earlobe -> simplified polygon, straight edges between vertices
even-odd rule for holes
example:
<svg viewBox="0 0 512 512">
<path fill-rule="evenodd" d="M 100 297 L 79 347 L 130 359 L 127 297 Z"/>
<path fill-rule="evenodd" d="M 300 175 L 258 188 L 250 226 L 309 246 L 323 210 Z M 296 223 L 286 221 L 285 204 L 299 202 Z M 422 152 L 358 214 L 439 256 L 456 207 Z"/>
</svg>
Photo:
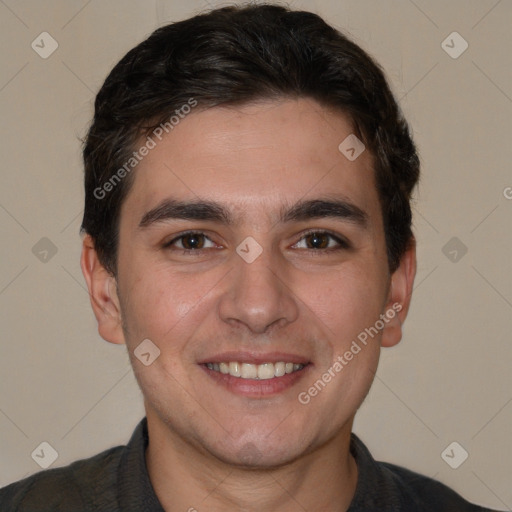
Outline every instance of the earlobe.
<svg viewBox="0 0 512 512">
<path fill-rule="evenodd" d="M 103 265 L 100 261 L 94 246 L 94 242 L 90 235 L 86 235 L 83 240 L 81 259 L 81 267 L 88 289 L 92 308 L 98 323 L 98 331 L 102 338 L 112 343 L 121 344 L 125 343 L 124 336 L 122 329 L 122 320 L 119 299 L 117 294 L 116 279 Z"/>
<path fill-rule="evenodd" d="M 392 274 L 389 294 L 385 312 L 390 312 L 388 317 L 392 316 L 384 329 L 381 341 L 381 346 L 386 347 L 390 347 L 399 343 L 402 337 L 402 326 L 407 316 L 412 295 L 414 280 L 416 273 L 416 243 L 414 237 L 410 242 L 409 246 L 402 257 L 398 269 Z"/>
</svg>

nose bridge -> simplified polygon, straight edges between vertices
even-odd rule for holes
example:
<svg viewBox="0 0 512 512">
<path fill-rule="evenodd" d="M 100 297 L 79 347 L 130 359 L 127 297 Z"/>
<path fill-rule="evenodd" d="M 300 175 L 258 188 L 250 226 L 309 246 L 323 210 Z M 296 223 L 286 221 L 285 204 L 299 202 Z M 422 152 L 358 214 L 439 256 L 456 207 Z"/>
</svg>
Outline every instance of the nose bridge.
<svg viewBox="0 0 512 512">
<path fill-rule="evenodd" d="M 269 248 L 265 248 L 251 240 L 247 239 L 237 247 L 237 254 L 233 254 L 233 270 L 230 274 L 230 280 L 228 289 L 221 300 L 220 313 L 223 320 L 229 322 L 236 322 L 244 324 L 251 330 L 255 332 L 263 332 L 271 325 L 278 321 L 285 322 L 293 322 L 297 315 L 297 307 L 290 290 L 285 284 L 286 274 L 285 268 L 286 262 L 281 259 L 278 253 Z"/>
<path fill-rule="evenodd" d="M 271 249 L 266 249 L 252 262 L 244 260 L 238 261 L 235 273 L 237 276 L 237 283 L 242 289 L 241 291 L 247 296 L 257 296 L 261 293 L 266 294 L 274 294 L 279 293 L 280 283 L 276 276 L 279 264 L 278 259 L 272 252 Z"/>
</svg>

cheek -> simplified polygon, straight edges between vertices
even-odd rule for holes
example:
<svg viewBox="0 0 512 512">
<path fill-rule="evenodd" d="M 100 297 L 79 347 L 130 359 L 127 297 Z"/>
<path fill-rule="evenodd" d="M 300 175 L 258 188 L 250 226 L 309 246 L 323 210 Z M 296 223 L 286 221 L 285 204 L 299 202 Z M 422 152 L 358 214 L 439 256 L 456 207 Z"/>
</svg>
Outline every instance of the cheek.
<svg viewBox="0 0 512 512">
<path fill-rule="evenodd" d="M 303 293 L 310 297 L 307 308 L 317 317 L 317 321 L 328 337 L 329 350 L 323 345 L 317 359 L 318 363 L 316 370 L 304 387 L 302 398 L 310 400 L 318 410 L 327 410 L 332 411 L 328 419 L 323 418 L 322 430 L 329 432 L 346 419 L 359 407 L 369 390 L 377 367 L 380 353 L 380 333 L 376 336 L 368 336 L 365 330 L 374 325 L 382 311 L 386 293 L 386 280 L 376 266 L 346 265 L 342 270 L 331 274 L 327 285 L 322 286 L 322 280 L 310 279 L 304 283 Z"/>
<path fill-rule="evenodd" d="M 129 268 L 125 268 L 125 278 L 121 292 L 122 300 L 123 317 L 129 333 L 128 339 L 135 343 L 138 338 L 149 338 L 163 343 L 173 337 L 173 346 L 177 346 L 174 338 L 186 341 L 185 336 L 176 336 L 177 333 L 186 332 L 190 336 L 191 325 L 198 325 L 200 316 L 207 302 L 208 291 L 212 289 L 216 281 L 213 276 L 189 274 L 185 275 L 169 269 L 168 265 L 148 264 L 139 266 L 134 260 Z"/>
<path fill-rule="evenodd" d="M 374 271 L 368 266 L 348 265 L 336 272 L 331 272 L 325 279 L 308 277 L 304 279 L 302 296 L 306 297 L 305 302 L 312 313 L 327 327 L 331 337 L 335 336 L 334 343 L 344 346 L 357 336 L 364 329 L 375 323 L 381 313 L 386 296 L 386 282 L 378 272 Z"/>
</svg>

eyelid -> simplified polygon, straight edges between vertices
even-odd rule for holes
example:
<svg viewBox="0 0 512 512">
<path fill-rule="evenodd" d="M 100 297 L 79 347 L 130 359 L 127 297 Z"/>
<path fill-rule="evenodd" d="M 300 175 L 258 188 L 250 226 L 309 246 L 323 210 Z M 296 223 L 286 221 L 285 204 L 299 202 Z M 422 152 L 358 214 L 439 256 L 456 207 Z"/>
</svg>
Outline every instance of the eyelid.
<svg viewBox="0 0 512 512">
<path fill-rule="evenodd" d="M 351 247 L 351 245 L 346 238 L 338 234 L 325 229 L 311 228 L 302 233 L 298 241 L 294 243 L 292 247 L 301 241 L 307 236 L 312 234 L 323 235 L 327 235 L 338 243 L 338 247 L 332 247 L 324 249 L 314 249 L 308 248 L 305 250 L 316 252 L 337 250 L 338 249 L 347 249 Z M 172 247 L 173 244 L 182 238 L 188 235 L 201 235 L 214 244 L 216 243 L 203 231 L 199 230 L 189 230 L 180 233 L 175 236 L 169 241 L 164 243 L 162 247 L 167 248 Z M 199 253 L 200 252 L 211 248 L 192 249 L 176 248 L 176 250 Z"/>
<path fill-rule="evenodd" d="M 338 247 L 332 247 L 324 249 L 305 249 L 314 252 L 328 251 L 340 249 L 348 249 L 352 247 L 350 243 L 346 238 L 339 234 L 326 229 L 319 229 L 311 228 L 302 233 L 298 241 L 293 244 L 294 246 L 301 241 L 307 236 L 312 234 L 327 235 L 334 239 L 338 243 Z"/>
<path fill-rule="evenodd" d="M 215 244 L 215 243 L 204 231 L 198 230 L 188 230 L 178 234 L 171 239 L 163 244 L 163 248 L 170 248 L 176 242 L 188 235 L 202 235 L 208 240 Z M 176 250 L 191 252 L 199 252 L 206 249 L 186 249 L 177 247 Z"/>
</svg>

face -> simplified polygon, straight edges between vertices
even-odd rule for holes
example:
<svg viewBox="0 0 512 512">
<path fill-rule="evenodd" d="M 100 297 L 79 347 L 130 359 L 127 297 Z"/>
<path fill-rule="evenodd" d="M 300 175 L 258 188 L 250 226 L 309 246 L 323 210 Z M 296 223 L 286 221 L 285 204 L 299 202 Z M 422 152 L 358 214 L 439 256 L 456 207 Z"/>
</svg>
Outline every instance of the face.
<svg viewBox="0 0 512 512">
<path fill-rule="evenodd" d="M 108 287 L 113 306 L 108 321 L 97 312 L 102 337 L 112 342 L 126 342 L 138 382 L 144 394 L 148 420 L 165 425 L 170 434 L 230 464 L 278 465 L 296 459 L 351 429 L 354 414 L 368 392 L 377 365 L 381 345 L 391 345 L 400 340 L 400 324 L 407 308 L 411 273 L 402 266 L 393 276 L 389 275 L 382 219 L 369 150 L 351 162 L 337 147 L 353 130 L 345 115 L 328 110 L 312 100 L 300 99 L 192 112 L 137 165 L 133 184 L 121 209 L 116 292 Z M 152 340 L 144 351 L 147 364 L 160 351 L 153 363 L 145 365 L 133 354 L 143 340 Z"/>
</svg>

